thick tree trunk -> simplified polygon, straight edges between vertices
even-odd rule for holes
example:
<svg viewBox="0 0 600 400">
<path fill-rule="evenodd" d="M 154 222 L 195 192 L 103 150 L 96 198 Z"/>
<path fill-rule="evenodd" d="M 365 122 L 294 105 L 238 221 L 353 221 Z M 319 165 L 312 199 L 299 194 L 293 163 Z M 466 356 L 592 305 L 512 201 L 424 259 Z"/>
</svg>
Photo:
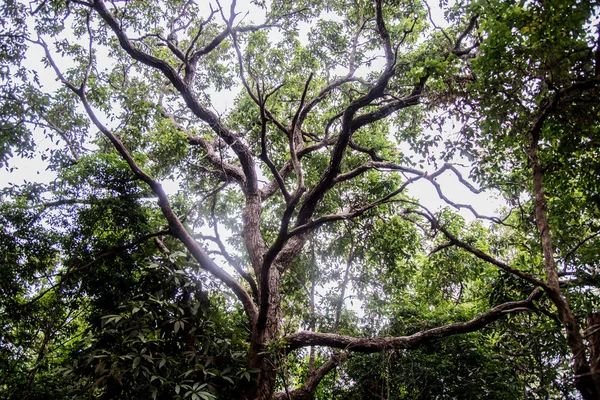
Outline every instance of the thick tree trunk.
<svg viewBox="0 0 600 400">
<path fill-rule="evenodd" d="M 281 303 L 280 282 L 281 278 L 280 269 L 273 266 L 270 271 L 269 288 L 270 292 L 269 301 L 269 310 L 267 316 L 265 327 L 255 326 L 252 332 L 248 363 L 248 369 L 257 369 L 261 371 L 256 374 L 252 374 L 253 380 L 242 388 L 241 398 L 248 400 L 264 400 L 271 399 L 273 395 L 277 373 L 277 369 L 276 360 L 269 354 L 267 345 L 272 341 L 276 339 L 279 332 L 279 327 L 281 315 Z"/>
<path fill-rule="evenodd" d="M 259 369 L 260 371 L 256 374 L 252 374 L 253 380 L 242 388 L 242 398 L 248 400 L 264 400 L 271 399 L 274 390 L 277 373 L 275 362 L 268 352 L 267 344 L 273 339 L 274 334 L 266 331 L 262 333 L 256 332 L 252 336 L 248 362 L 248 369 Z"/>
</svg>

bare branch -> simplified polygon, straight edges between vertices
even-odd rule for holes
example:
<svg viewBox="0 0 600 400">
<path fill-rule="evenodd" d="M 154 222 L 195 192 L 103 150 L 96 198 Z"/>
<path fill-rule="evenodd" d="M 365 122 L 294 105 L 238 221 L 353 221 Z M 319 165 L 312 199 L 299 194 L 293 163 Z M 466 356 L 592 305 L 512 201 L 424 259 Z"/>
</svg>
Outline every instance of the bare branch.
<svg viewBox="0 0 600 400">
<path fill-rule="evenodd" d="M 286 187 L 284 179 L 277 169 L 276 167 L 269 157 L 267 147 L 267 138 L 266 140 L 267 125 L 266 108 L 264 103 L 260 104 L 261 120 L 261 152 L 260 157 L 267 166 L 273 175 L 276 183 L 281 191 L 287 205 L 291 200 L 291 196 L 289 192 Z M 293 163 L 290 161 L 290 165 Z"/>
<path fill-rule="evenodd" d="M 380 36 L 382 40 L 387 64 L 387 69 L 392 69 L 395 61 L 395 56 L 392 47 L 389 34 L 386 27 L 383 15 L 382 6 L 382 0 L 375 0 L 376 18 L 377 28 Z"/>
<path fill-rule="evenodd" d="M 339 354 L 332 355 L 329 360 L 324 363 L 307 378 L 300 388 L 292 390 L 288 393 L 284 393 L 282 392 L 274 394 L 274 400 L 305 400 L 314 397 L 314 393 L 322 380 L 325 376 L 348 358 L 350 352 L 339 352 Z"/>
<path fill-rule="evenodd" d="M 454 246 L 454 244 L 451 240 L 450 242 L 444 243 L 437 246 L 429 252 L 429 256 L 430 256 L 440 251 L 450 247 Z"/>
<path fill-rule="evenodd" d="M 209 140 L 198 136 L 193 136 L 185 127 L 175 120 L 175 117 L 170 113 L 159 103 L 159 108 L 162 116 L 169 119 L 174 126 L 188 137 L 188 142 L 193 145 L 200 145 L 206 152 L 206 159 L 218 170 L 222 172 L 222 180 L 227 181 L 232 179 L 240 184 L 243 188 L 245 185 L 245 177 L 242 169 L 235 165 L 225 162 L 221 156 L 215 151 L 214 146 Z"/>
<path fill-rule="evenodd" d="M 41 126 L 46 126 L 51 129 L 58 133 L 58 134 L 65 142 L 72 156 L 74 161 L 78 161 L 80 157 L 78 148 L 71 138 L 69 137 L 68 133 L 63 130 L 50 119 L 46 116 L 40 116 L 46 121 L 46 125 L 40 122 L 31 122 L 36 125 Z"/>
<path fill-rule="evenodd" d="M 362 13 L 359 17 L 358 26 L 354 36 L 352 40 L 352 44 L 349 61 L 348 71 L 347 75 L 331 82 L 324 88 L 320 92 L 316 97 L 309 102 L 307 104 L 301 111 L 298 117 L 299 125 L 302 126 L 303 122 L 306 118 L 309 112 L 319 103 L 326 98 L 327 95 L 337 88 L 346 83 L 353 81 L 361 81 L 360 77 L 355 79 L 354 74 L 356 70 L 355 61 L 358 44 L 358 41 L 360 34 L 364 28 L 365 22 Z"/>
<path fill-rule="evenodd" d="M 394 73 L 393 66 L 386 69 L 375 84 L 368 93 L 350 103 L 343 113 L 342 120 L 342 128 L 333 149 L 329 165 L 322 175 L 318 182 L 307 194 L 298 214 L 296 226 L 303 224 L 311 217 L 318 203 L 329 189 L 334 185 L 335 178 L 339 173 L 343 157 L 349 142 L 353 133 L 359 126 L 354 119 L 355 114 L 363 107 L 369 104 L 374 100 L 382 95 L 387 84 Z"/>
<path fill-rule="evenodd" d="M 215 242 L 218 246 L 220 250 L 221 254 L 226 260 L 236 271 L 243 278 L 247 281 L 250 286 L 252 293 L 254 299 L 258 299 L 258 289 L 256 283 L 253 278 L 248 272 L 244 270 L 240 263 L 231 256 L 227 250 L 221 239 L 218 228 L 218 222 L 215 213 L 215 211 L 217 196 L 216 193 L 213 197 L 211 205 L 211 215 L 213 230 L 215 237 Z"/>
<path fill-rule="evenodd" d="M 440 31 L 449 43 L 452 46 L 454 42 L 452 40 L 448 35 L 444 29 L 436 25 L 434 21 L 433 21 L 431 9 L 427 1 L 424 2 L 424 3 L 428 11 L 428 17 L 430 22 L 435 29 Z"/>
<path fill-rule="evenodd" d="M 589 235 L 574 246 L 563 258 L 565 264 L 566 264 L 568 259 L 573 256 L 574 253 L 584 244 L 588 241 L 600 235 L 600 231 L 599 231 Z"/>
<path fill-rule="evenodd" d="M 331 140 L 324 140 L 318 143 L 316 143 L 298 150 L 297 154 L 300 161 L 304 156 L 334 143 L 334 140 L 330 139 Z M 278 182 L 274 180 L 265 185 L 261 190 L 261 198 L 265 199 L 273 195 L 277 190 L 278 186 Z M 290 159 L 284 165 L 278 172 L 282 179 L 282 180 L 286 178 L 293 169 Z"/>
<path fill-rule="evenodd" d="M 373 161 L 384 161 L 384 159 L 377 155 L 376 151 L 372 148 L 368 148 L 361 146 L 357 144 L 353 141 L 350 141 L 349 147 L 352 149 L 369 155 Z"/>
<path fill-rule="evenodd" d="M 474 28 L 476 24 L 479 15 L 475 15 L 470 18 L 470 19 L 469 23 L 465 30 L 460 34 L 456 40 L 453 50 L 455 53 L 460 51 L 461 44 L 463 40 Z"/>
<path fill-rule="evenodd" d="M 475 194 L 480 194 L 486 189 L 482 188 L 477 188 L 464 178 L 459 170 L 452 163 L 446 163 L 436 171 L 430 174 L 416 169 L 399 165 L 392 162 L 382 161 L 370 161 L 350 171 L 339 175 L 334 180 L 336 184 L 354 178 L 371 169 L 396 171 L 415 175 L 416 180 L 421 179 L 427 179 L 434 187 L 440 199 L 457 209 L 468 209 L 476 218 L 489 220 L 496 223 L 503 223 L 502 220 L 496 217 L 491 217 L 479 214 L 472 205 L 468 204 L 456 203 L 450 200 L 443 192 L 440 184 L 436 182 L 436 178 L 448 170 L 452 172 L 458 178 L 459 182 Z M 374 158 L 381 159 L 370 149 L 364 149 Z"/>
<path fill-rule="evenodd" d="M 89 77 L 93 64 L 93 37 L 90 24 L 92 14 L 90 10 L 86 14 L 86 26 L 89 38 L 88 45 L 88 61 L 84 75 L 80 87 L 80 91 L 83 92 L 86 90 L 86 87 Z"/>
<path fill-rule="evenodd" d="M 230 32 L 229 28 L 228 28 L 217 36 L 208 44 L 204 47 L 196 51 L 189 58 L 189 52 L 190 52 L 201 33 L 201 29 L 198 33 L 194 39 L 194 42 L 190 46 L 186 52 L 185 57 L 186 61 L 185 76 L 185 81 L 188 85 L 192 82 L 195 75 L 195 71 L 198 60 L 203 56 L 209 53 L 219 46 L 228 36 Z"/>
<path fill-rule="evenodd" d="M 403 192 L 407 186 L 420 178 L 421 177 L 415 177 L 408 180 L 397 189 L 389 193 L 381 198 L 366 205 L 358 207 L 354 209 L 351 208 L 347 211 L 340 213 L 325 215 L 308 222 L 302 225 L 298 225 L 289 231 L 289 237 L 298 236 L 315 229 L 327 223 L 343 220 L 350 220 L 362 216 L 365 212 L 388 202 L 395 201 L 393 198 Z"/>
<path fill-rule="evenodd" d="M 299 105 L 292 121 L 288 137 L 290 153 L 290 159 L 296 175 L 297 183 L 297 187 L 296 194 L 303 192 L 305 189 L 302 170 L 298 160 L 296 147 L 303 146 L 302 129 L 302 121 L 298 121 L 304 105 L 309 86 L 313 76 L 312 72 L 306 81 Z"/>
</svg>

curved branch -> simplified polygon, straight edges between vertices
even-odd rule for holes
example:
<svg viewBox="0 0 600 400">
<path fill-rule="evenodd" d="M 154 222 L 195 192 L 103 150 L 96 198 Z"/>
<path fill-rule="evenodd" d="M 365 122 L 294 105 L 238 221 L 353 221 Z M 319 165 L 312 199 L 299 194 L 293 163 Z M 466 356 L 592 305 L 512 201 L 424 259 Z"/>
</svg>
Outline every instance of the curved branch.
<svg viewBox="0 0 600 400">
<path fill-rule="evenodd" d="M 411 180 L 426 179 L 434 186 L 439 198 L 449 205 L 457 209 L 468 209 L 476 218 L 488 220 L 500 224 L 505 224 L 501 218 L 487 216 L 478 213 L 472 205 L 453 202 L 443 192 L 440 184 L 434 180 L 448 170 L 454 173 L 461 184 L 475 194 L 481 194 L 486 188 L 477 188 L 464 178 L 461 173 L 455 166 L 450 163 L 446 163 L 436 171 L 430 174 L 413 168 L 402 166 L 392 162 L 384 161 L 377 161 L 373 160 L 367 162 L 351 171 L 338 175 L 335 179 L 335 183 L 346 181 L 355 177 L 371 169 L 382 169 L 402 172 L 411 174 L 416 176 Z M 374 157 L 379 158 L 372 149 L 363 149 Z"/>
<path fill-rule="evenodd" d="M 424 212 L 416 210 L 408 210 L 405 212 L 420 215 L 430 222 L 433 228 L 442 232 L 451 243 L 451 244 L 461 248 L 472 254 L 478 258 L 491 264 L 509 273 L 519 277 L 527 281 L 548 291 L 549 287 L 545 282 L 539 279 L 513 267 L 493 257 L 479 249 L 459 239 L 451 233 L 450 233 L 448 229 L 441 225 L 437 219 L 424 207 L 420 205 L 420 207 L 428 211 Z"/>
<path fill-rule="evenodd" d="M 253 157 L 249 148 L 242 142 L 238 136 L 223 125 L 218 115 L 205 107 L 198 101 L 191 88 L 178 74 L 176 70 L 167 62 L 144 52 L 136 48 L 126 35 L 118 20 L 114 16 L 107 8 L 103 0 L 94 0 L 93 7 L 116 35 L 122 48 L 134 59 L 148 66 L 159 70 L 171 83 L 180 94 L 187 105 L 195 115 L 210 126 L 212 130 L 228 144 L 236 154 L 242 166 L 246 179 L 246 190 L 250 193 L 255 193 L 258 185 L 256 172 Z"/>
<path fill-rule="evenodd" d="M 406 182 L 397 189 L 377 200 L 364 206 L 341 213 L 331 214 L 325 215 L 308 222 L 302 225 L 298 225 L 289 231 L 289 237 L 294 237 L 315 229 L 327 223 L 342 220 L 349 220 L 361 216 L 367 211 L 380 205 L 393 201 L 393 198 L 403 192 L 407 186 L 421 178 L 421 176 L 417 176 L 407 180 Z"/>
<path fill-rule="evenodd" d="M 172 235 L 181 241 L 203 269 L 210 273 L 230 288 L 242 303 L 251 324 L 255 323 L 257 313 L 256 308 L 250 296 L 235 278 L 216 264 L 199 244 L 193 238 L 172 209 L 167 196 L 160 183 L 154 179 L 139 167 L 119 138 L 115 135 L 99 120 L 88 101 L 85 92 L 69 83 L 60 72 L 53 59 L 47 47 L 43 45 L 47 58 L 64 84 L 78 96 L 86 112 L 93 123 L 102 134 L 107 137 L 122 158 L 129 166 L 136 178 L 146 183 L 158 198 L 158 204 L 164 216 L 168 222 L 169 229 Z"/>
<path fill-rule="evenodd" d="M 258 299 L 258 289 L 255 281 L 251 275 L 246 271 L 242 267 L 237 260 L 236 260 L 230 255 L 222 241 L 220 235 L 218 228 L 218 222 L 215 214 L 215 210 L 217 197 L 216 192 L 212 199 L 211 206 L 211 217 L 213 226 L 214 236 L 214 240 L 218 247 L 219 247 L 220 253 L 227 261 L 238 273 L 243 278 L 247 281 L 250 286 L 252 294 L 254 299 Z"/>
<path fill-rule="evenodd" d="M 298 159 L 299 160 L 305 156 L 313 152 L 335 143 L 335 140 L 323 140 L 323 141 L 304 147 L 297 151 Z M 277 190 L 279 186 L 277 180 L 273 180 L 261 188 L 261 197 L 263 200 L 268 198 L 274 194 Z M 278 172 L 279 176 L 284 180 L 293 170 L 292 164 L 289 159 Z"/>
<path fill-rule="evenodd" d="M 240 167 L 225 162 L 221 156 L 216 152 L 212 143 L 201 137 L 188 136 L 189 143 L 195 145 L 200 145 L 206 152 L 206 158 L 217 170 L 221 171 L 226 181 L 230 178 L 239 183 L 244 188 L 246 181 L 243 171 Z"/>
<path fill-rule="evenodd" d="M 331 158 L 328 166 L 315 186 L 308 193 L 299 211 L 297 219 L 296 226 L 304 224 L 312 215 L 318 203 L 323 197 L 327 191 L 333 187 L 335 178 L 339 174 L 343 157 L 352 135 L 359 126 L 356 123 L 354 117 L 359 110 L 364 107 L 383 94 L 384 90 L 395 71 L 393 66 L 384 71 L 374 86 L 370 89 L 368 93 L 353 101 L 348 106 L 343 113 L 342 120 L 342 128 L 333 148 Z"/>
<path fill-rule="evenodd" d="M 290 335 L 284 338 L 288 351 L 310 346 L 322 346 L 341 349 L 354 352 L 369 353 L 380 352 L 386 350 L 413 349 L 433 340 L 446 337 L 477 331 L 508 314 L 520 312 L 538 311 L 534 303 L 543 295 L 543 290 L 535 289 L 527 299 L 520 301 L 508 302 L 495 307 L 469 321 L 451 324 L 418 332 L 408 336 L 396 337 L 358 338 L 336 334 L 305 331 Z"/>
<path fill-rule="evenodd" d="M 199 136 L 194 136 L 189 133 L 187 129 L 175 120 L 174 116 L 170 113 L 159 103 L 159 108 L 161 115 L 165 118 L 169 119 L 174 126 L 188 137 L 188 142 L 192 145 L 200 145 L 206 152 L 206 156 L 209 162 L 216 168 L 222 172 L 224 176 L 224 180 L 231 178 L 240 184 L 244 188 L 246 179 L 243 171 L 240 167 L 225 162 L 221 156 L 217 154 L 212 143 L 210 141 Z"/>
<path fill-rule="evenodd" d="M 335 354 L 308 377 L 301 387 L 288 392 L 280 392 L 274 394 L 274 400 L 312 400 L 314 397 L 314 393 L 322 380 L 327 374 L 348 358 L 349 352 L 340 352 L 340 354 Z"/>
<path fill-rule="evenodd" d="M 600 235 L 600 231 L 594 233 L 589 235 L 574 246 L 563 258 L 564 263 L 566 264 L 567 260 L 574 255 L 577 250 L 587 242 L 592 239 Z"/>
</svg>

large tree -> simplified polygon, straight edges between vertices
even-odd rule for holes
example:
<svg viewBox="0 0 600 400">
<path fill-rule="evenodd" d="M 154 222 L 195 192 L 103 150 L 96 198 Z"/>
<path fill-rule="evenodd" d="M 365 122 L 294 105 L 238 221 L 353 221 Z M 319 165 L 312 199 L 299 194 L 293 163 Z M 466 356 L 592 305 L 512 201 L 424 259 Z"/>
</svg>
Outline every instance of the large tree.
<svg viewBox="0 0 600 400">
<path fill-rule="evenodd" d="M 308 399 L 335 392 L 358 397 L 457 396 L 476 381 L 450 382 L 453 376 L 474 376 L 486 383 L 485 398 L 505 396 L 524 385 L 531 393 L 571 395 L 574 387 L 584 399 L 600 399 L 600 349 L 597 272 L 600 255 L 600 101 L 600 33 L 597 2 L 556 0 L 539 2 L 468 1 L 436 5 L 418 1 L 254 1 L 250 4 L 184 1 L 43 1 L 24 4 L 9 0 L 2 4 L 0 161 L 9 169 L 11 153 L 42 160 L 53 181 L 9 186 L 2 191 L 1 361 L 2 390 L 28 399 L 47 394 L 88 396 L 186 398 Z M 482 216 L 468 201 L 452 201 L 447 187 L 437 182 L 443 174 L 475 194 L 492 189 L 507 204 L 499 216 Z M 415 182 L 426 181 L 450 208 L 430 211 L 408 192 Z M 431 378 L 427 373 L 430 357 L 447 366 Z M 381 354 L 376 369 L 360 353 Z M 467 223 L 455 210 L 471 211 L 474 222 Z M 411 376 L 402 366 L 410 362 L 420 371 Z M 419 387 L 415 379 L 445 380 Z M 362 305 L 362 319 L 353 303 Z"/>
</svg>

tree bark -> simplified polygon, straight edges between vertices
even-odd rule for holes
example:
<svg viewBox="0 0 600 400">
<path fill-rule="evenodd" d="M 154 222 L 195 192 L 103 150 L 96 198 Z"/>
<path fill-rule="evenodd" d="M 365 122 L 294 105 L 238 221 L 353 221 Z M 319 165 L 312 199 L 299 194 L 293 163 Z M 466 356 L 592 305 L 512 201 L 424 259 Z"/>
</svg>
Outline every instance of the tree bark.
<svg viewBox="0 0 600 400">
<path fill-rule="evenodd" d="M 268 288 L 271 294 L 268 296 L 269 306 L 266 321 L 264 327 L 255 324 L 252 332 L 250 346 L 248 364 L 248 369 L 259 369 L 257 375 L 252 375 L 257 378 L 241 388 L 243 392 L 240 397 L 249 400 L 262 400 L 271 399 L 274 390 L 277 373 L 277 367 L 276 362 L 269 353 L 267 345 L 277 338 L 281 316 L 281 295 L 280 291 L 281 279 L 280 269 L 275 265 L 269 271 L 269 283 Z"/>
<path fill-rule="evenodd" d="M 575 381 L 575 385 L 585 400 L 595 400 L 600 399 L 600 387 L 594 377 L 586 355 L 587 348 L 574 315 L 571 310 L 569 305 L 561 290 L 558 278 L 558 271 L 555 259 L 552 237 L 549 224 L 546 217 L 546 204 L 544 186 L 544 171 L 538 160 L 539 139 L 543 123 L 559 99 L 555 98 L 552 102 L 548 103 L 534 123 L 530 132 L 530 144 L 528 150 L 528 156 L 532 172 L 535 219 L 540 235 L 546 273 L 546 284 L 545 291 L 557 308 L 558 316 L 565 330 L 568 345 L 573 356 Z"/>
<path fill-rule="evenodd" d="M 451 324 L 418 332 L 409 336 L 393 337 L 353 337 L 330 333 L 326 333 L 303 331 L 290 335 L 284 338 L 289 351 L 314 345 L 342 349 L 354 352 L 371 353 L 397 349 L 414 349 L 429 341 L 451 336 L 477 331 L 508 314 L 519 312 L 536 311 L 535 303 L 544 293 L 537 288 L 526 300 L 504 303 L 468 321 Z"/>
<path fill-rule="evenodd" d="M 600 312 L 596 312 L 588 315 L 588 326 L 586 335 L 588 340 L 590 352 L 590 363 L 591 371 L 596 387 L 600 387 Z"/>
</svg>

